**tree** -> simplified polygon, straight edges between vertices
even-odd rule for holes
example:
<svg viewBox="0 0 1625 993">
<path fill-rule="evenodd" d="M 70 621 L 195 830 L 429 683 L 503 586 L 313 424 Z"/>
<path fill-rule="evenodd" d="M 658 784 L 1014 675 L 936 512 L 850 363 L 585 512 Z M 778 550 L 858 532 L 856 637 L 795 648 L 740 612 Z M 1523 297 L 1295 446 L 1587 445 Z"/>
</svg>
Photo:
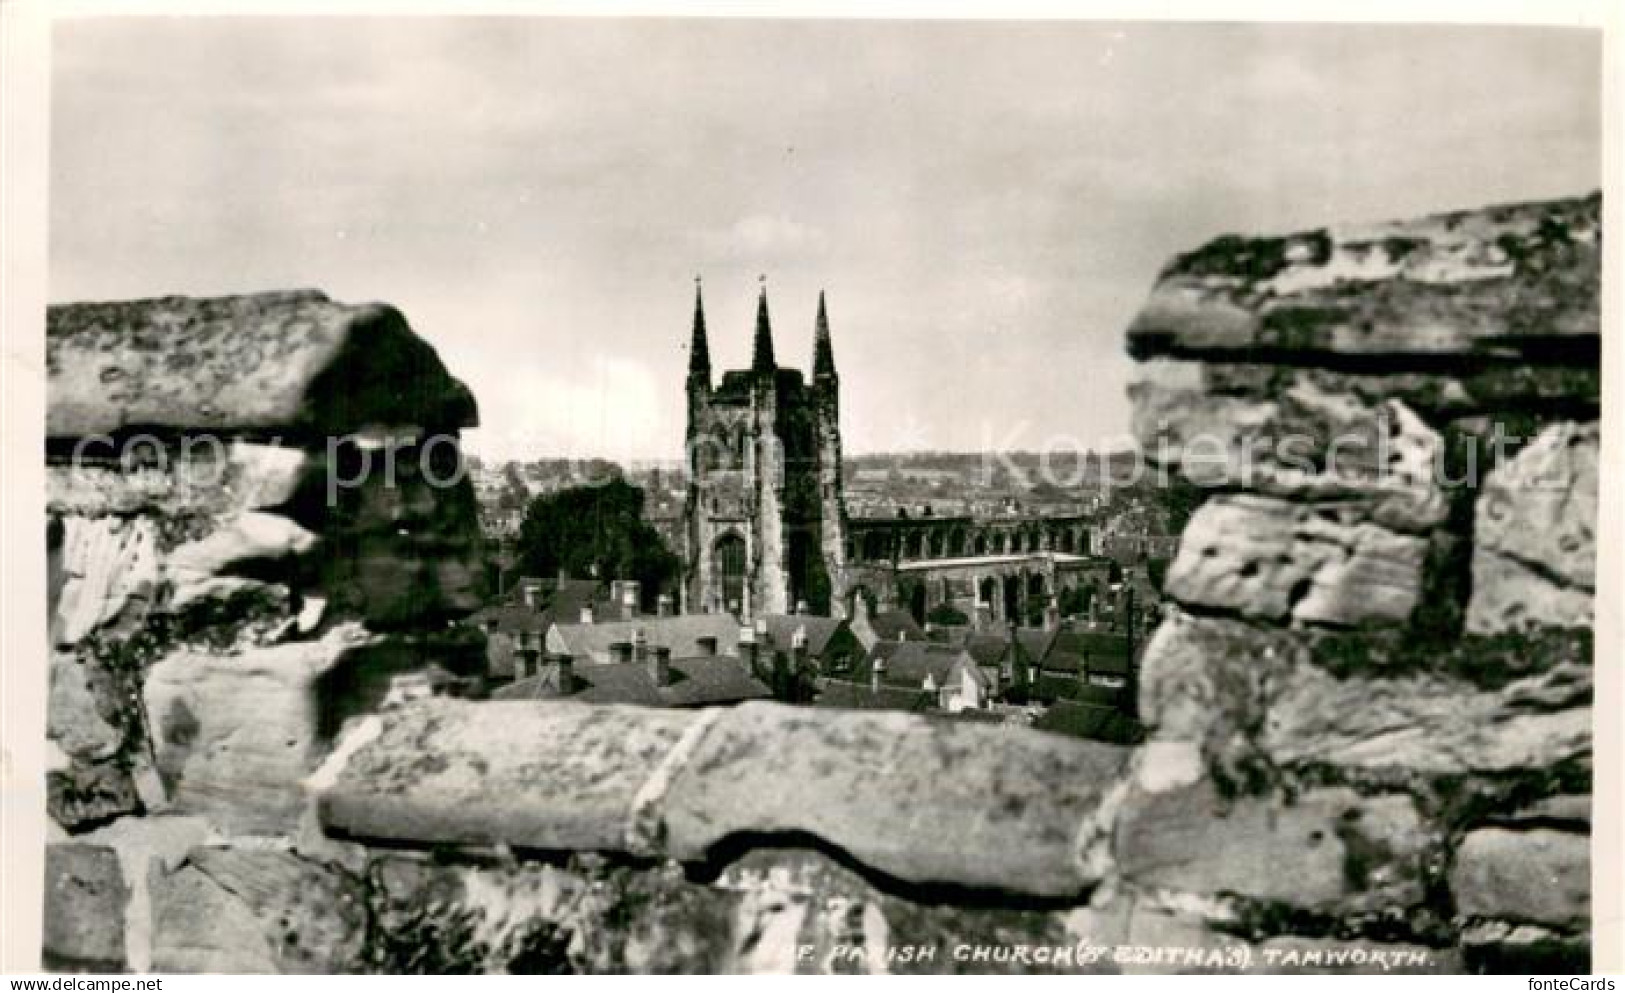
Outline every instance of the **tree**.
<svg viewBox="0 0 1625 993">
<path fill-rule="evenodd" d="M 564 570 L 573 576 L 639 580 L 645 607 L 653 605 L 661 589 L 671 583 L 680 572 L 680 561 L 667 547 L 659 533 L 643 519 L 644 490 L 615 477 L 601 485 L 569 487 L 533 499 L 527 508 L 517 539 L 517 558 L 523 574 L 547 577 Z"/>
</svg>

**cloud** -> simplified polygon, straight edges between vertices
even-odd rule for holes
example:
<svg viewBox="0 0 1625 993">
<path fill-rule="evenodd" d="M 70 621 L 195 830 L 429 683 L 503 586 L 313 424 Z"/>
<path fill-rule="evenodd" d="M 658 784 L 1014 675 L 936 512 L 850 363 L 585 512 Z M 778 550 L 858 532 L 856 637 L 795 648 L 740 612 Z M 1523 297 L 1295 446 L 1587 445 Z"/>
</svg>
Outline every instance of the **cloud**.
<svg viewBox="0 0 1625 993">
<path fill-rule="evenodd" d="M 742 217 L 725 230 L 709 232 L 702 236 L 702 245 L 711 254 L 729 259 L 774 261 L 822 254 L 829 240 L 825 232 L 820 228 L 800 222 L 788 216 L 758 213 Z"/>
</svg>

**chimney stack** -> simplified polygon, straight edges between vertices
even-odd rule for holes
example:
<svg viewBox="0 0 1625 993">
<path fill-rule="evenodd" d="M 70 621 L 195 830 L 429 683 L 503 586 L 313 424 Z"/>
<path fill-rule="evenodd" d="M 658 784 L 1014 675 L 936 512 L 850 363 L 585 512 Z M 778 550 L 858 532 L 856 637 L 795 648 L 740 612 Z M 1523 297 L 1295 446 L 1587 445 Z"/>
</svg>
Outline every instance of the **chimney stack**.
<svg viewBox="0 0 1625 993">
<path fill-rule="evenodd" d="M 1044 624 L 1045 630 L 1054 631 L 1060 626 L 1061 613 L 1057 596 L 1052 595 L 1049 599 L 1044 612 Z"/>
<path fill-rule="evenodd" d="M 594 611 L 592 606 L 590 604 L 580 607 L 579 623 L 585 625 L 590 625 L 594 623 Z"/>
<path fill-rule="evenodd" d="M 757 641 L 755 628 L 749 625 L 742 625 L 739 632 L 739 655 L 749 671 L 754 675 L 758 672 L 758 660 L 760 648 Z"/>
<path fill-rule="evenodd" d="M 673 613 L 673 599 L 671 595 L 663 593 L 657 598 L 657 617 L 670 617 Z"/>
<path fill-rule="evenodd" d="M 639 605 L 640 584 L 635 580 L 622 580 L 620 584 L 620 603 L 622 620 L 632 620 L 637 616 Z"/>
<path fill-rule="evenodd" d="M 574 691 L 573 658 L 569 653 L 554 653 L 551 657 L 556 676 L 557 691 L 560 696 L 568 696 Z"/>
<path fill-rule="evenodd" d="M 884 656 L 876 653 L 871 668 L 871 692 L 878 693 L 882 685 L 884 672 L 886 668 Z"/>
<path fill-rule="evenodd" d="M 638 627 L 634 632 L 632 645 L 633 661 L 644 662 L 648 660 L 649 647 L 646 632 L 642 627 Z"/>
<path fill-rule="evenodd" d="M 794 613 L 798 615 L 806 615 L 809 611 L 809 607 L 806 599 L 798 599 L 795 604 Z"/>
<path fill-rule="evenodd" d="M 670 665 L 671 650 L 668 646 L 655 645 L 649 653 L 648 664 L 650 677 L 656 687 L 664 687 L 670 685 L 671 680 Z"/>
</svg>

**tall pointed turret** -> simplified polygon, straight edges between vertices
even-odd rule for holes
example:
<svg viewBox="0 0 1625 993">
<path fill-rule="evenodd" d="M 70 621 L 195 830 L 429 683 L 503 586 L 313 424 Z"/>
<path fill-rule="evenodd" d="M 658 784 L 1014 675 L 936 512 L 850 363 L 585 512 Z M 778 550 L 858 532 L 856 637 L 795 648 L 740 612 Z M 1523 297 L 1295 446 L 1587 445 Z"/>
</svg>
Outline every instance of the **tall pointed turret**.
<svg viewBox="0 0 1625 993">
<path fill-rule="evenodd" d="M 752 371 L 757 372 L 773 372 L 777 369 L 774 353 L 765 287 L 765 282 L 759 296 L 753 352 Z"/>
<path fill-rule="evenodd" d="M 815 382 L 821 379 L 833 378 L 836 374 L 825 302 L 824 293 L 820 290 L 815 332 L 815 351 L 813 361 L 813 376 Z"/>
<path fill-rule="evenodd" d="M 689 385 L 703 384 L 708 389 L 711 381 L 711 370 L 700 280 L 696 277 L 696 291 L 689 361 Z"/>
</svg>

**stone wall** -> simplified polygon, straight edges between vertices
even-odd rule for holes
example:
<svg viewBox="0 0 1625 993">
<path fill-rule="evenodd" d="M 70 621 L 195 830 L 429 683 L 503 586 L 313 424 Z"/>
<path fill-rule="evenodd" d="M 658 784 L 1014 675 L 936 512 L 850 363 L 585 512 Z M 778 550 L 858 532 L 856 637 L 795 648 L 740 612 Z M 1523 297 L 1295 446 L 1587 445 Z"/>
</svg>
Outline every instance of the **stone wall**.
<svg viewBox="0 0 1625 993">
<path fill-rule="evenodd" d="M 443 624 L 467 599 L 458 561 L 474 517 L 459 488 L 356 489 L 341 509 L 298 496 L 307 473 L 327 476 L 325 436 L 409 423 L 444 433 L 472 411 L 438 363 L 394 363 L 417 372 L 410 405 L 313 396 L 341 372 L 291 377 L 275 403 L 245 411 L 224 482 L 183 495 L 177 470 L 53 465 L 53 812 L 58 827 L 47 856 L 46 960 L 57 966 L 195 971 L 758 972 L 1583 971 L 1587 968 L 1591 649 L 1598 385 L 1597 198 L 1276 239 L 1222 239 L 1169 265 L 1131 331 L 1137 428 L 1155 461 L 1212 487 L 1192 517 L 1166 581 L 1171 613 L 1147 646 L 1140 683 L 1147 744 L 1130 750 L 1009 726 L 756 703 L 704 712 L 436 699 L 379 709 L 387 674 L 430 660 L 457 667 Z M 271 356 L 294 315 L 321 314 L 304 334 L 355 334 L 390 313 L 300 296 L 126 306 L 75 354 L 116 353 L 99 368 L 162 368 L 160 359 L 119 356 L 123 327 L 189 325 L 212 306 L 229 310 L 233 356 Z M 150 422 L 152 404 L 108 408 L 64 388 L 76 406 L 51 451 L 83 432 Z M 173 405 L 172 434 L 230 422 L 230 395 L 201 387 Z M 1498 426 L 1516 438 L 1466 474 Z M 302 423 L 298 443 L 268 443 L 281 418 Z"/>
<path fill-rule="evenodd" d="M 396 311 L 385 306 L 343 306 L 309 291 L 202 300 L 178 298 L 51 307 L 48 317 L 47 526 L 50 621 L 47 797 L 50 818 L 45 961 L 52 966 L 148 967 L 171 919 L 155 913 L 151 892 L 175 869 L 190 879 L 194 845 L 244 846 L 261 853 L 286 848 L 306 825 L 303 780 L 324 756 L 347 717 L 376 710 L 392 675 L 435 663 L 469 673 L 482 657 L 481 646 L 447 634 L 446 621 L 477 607 L 478 543 L 470 484 L 457 478 L 459 430 L 476 422 L 472 398 Z"/>
<path fill-rule="evenodd" d="M 1564 961 L 1582 972 L 1587 961 L 1593 602 L 1599 436 L 1599 196 L 1270 239 L 1222 239 L 1170 263 L 1129 333 L 1137 436 L 1150 458 L 1212 489 L 1191 517 L 1165 583 L 1173 608 L 1145 652 L 1140 705 L 1151 734 L 1143 762 L 1156 786 L 1137 785 L 1122 807 L 1120 869 L 1132 883 L 1222 897 L 1233 910 L 1310 932 L 1369 935 L 1458 948 L 1473 967 Z"/>
</svg>

